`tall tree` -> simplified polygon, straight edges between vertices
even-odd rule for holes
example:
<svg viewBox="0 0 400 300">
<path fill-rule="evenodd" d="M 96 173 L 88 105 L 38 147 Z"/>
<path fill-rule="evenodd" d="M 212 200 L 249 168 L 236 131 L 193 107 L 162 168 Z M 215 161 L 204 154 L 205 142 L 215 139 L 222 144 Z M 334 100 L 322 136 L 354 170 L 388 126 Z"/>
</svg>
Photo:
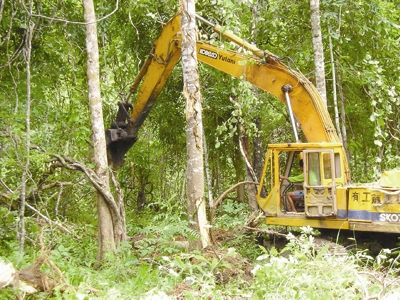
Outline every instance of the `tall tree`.
<svg viewBox="0 0 400 300">
<path fill-rule="evenodd" d="M 316 86 L 326 106 L 327 106 L 326 86 L 325 81 L 325 77 L 324 54 L 323 49 L 322 36 L 320 22 L 320 5 L 319 0 L 310 0 L 310 13 L 311 23 L 312 37 L 314 56 L 315 72 L 315 76 Z"/>
<path fill-rule="evenodd" d="M 209 243 L 209 234 L 207 226 L 206 209 L 204 194 L 204 178 L 202 133 L 203 131 L 201 97 L 199 79 L 198 65 L 196 49 L 195 0 L 180 0 L 181 10 L 182 50 L 182 64 L 184 84 L 183 91 L 186 101 L 186 135 L 187 157 L 187 168 L 186 172 L 188 205 L 189 226 L 196 230 L 200 233 L 200 240 L 191 242 L 190 247 L 199 249 L 206 247 Z"/>
<path fill-rule="evenodd" d="M 98 252 L 98 259 L 103 259 L 106 251 L 115 249 L 119 242 L 125 238 L 125 234 L 124 209 L 121 202 L 116 203 L 110 192 L 109 176 L 106 146 L 105 131 L 103 119 L 102 104 L 100 91 L 99 58 L 96 19 L 95 14 L 93 0 L 83 0 L 84 18 L 86 25 L 87 72 L 88 82 L 88 92 L 92 130 L 92 139 L 94 150 L 95 171 L 98 177 L 100 187 L 102 187 L 102 193 L 98 188 L 97 196 L 98 218 L 98 239 L 99 243 Z"/>
<path fill-rule="evenodd" d="M 27 179 L 29 172 L 30 160 L 29 156 L 30 152 L 30 142 L 31 134 L 30 130 L 31 106 L 31 56 L 32 46 L 31 48 L 34 25 L 31 19 L 33 1 L 30 1 L 29 8 L 29 14 L 27 18 L 27 27 L 25 35 L 24 48 L 23 50 L 26 67 L 26 112 L 25 121 L 26 129 L 25 154 L 26 158 L 25 161 L 25 165 L 22 173 L 21 184 L 20 206 L 19 215 L 20 226 L 19 235 L 19 249 L 21 253 L 24 251 L 25 235 L 25 201 L 26 195 Z"/>
</svg>

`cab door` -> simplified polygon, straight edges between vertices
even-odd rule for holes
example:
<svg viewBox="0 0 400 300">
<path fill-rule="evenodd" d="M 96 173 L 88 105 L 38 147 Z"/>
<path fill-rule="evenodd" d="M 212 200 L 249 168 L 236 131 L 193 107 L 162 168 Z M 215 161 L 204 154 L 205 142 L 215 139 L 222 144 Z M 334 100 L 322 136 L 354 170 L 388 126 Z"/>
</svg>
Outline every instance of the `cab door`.
<svg viewBox="0 0 400 300">
<path fill-rule="evenodd" d="M 332 217 L 337 215 L 337 205 L 336 192 L 334 154 L 333 150 L 304 150 L 303 155 L 305 165 L 304 170 L 305 174 L 304 189 L 305 213 L 308 218 L 317 218 Z"/>
</svg>

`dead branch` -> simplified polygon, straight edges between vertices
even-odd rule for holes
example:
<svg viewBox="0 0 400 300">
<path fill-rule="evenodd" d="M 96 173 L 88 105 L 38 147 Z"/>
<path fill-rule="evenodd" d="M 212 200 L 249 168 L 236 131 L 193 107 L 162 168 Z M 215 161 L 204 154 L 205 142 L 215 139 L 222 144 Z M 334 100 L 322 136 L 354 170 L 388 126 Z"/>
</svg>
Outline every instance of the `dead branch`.
<svg viewBox="0 0 400 300">
<path fill-rule="evenodd" d="M 57 268 L 53 262 L 46 257 L 49 252 L 50 252 L 50 248 L 45 246 L 43 242 L 43 229 L 39 236 L 39 244 L 41 247 L 39 256 L 32 265 L 23 269 L 17 273 L 17 279 L 13 283 L 14 287 L 18 287 L 22 281 L 32 287 L 38 291 L 51 291 L 57 286 L 61 284 L 65 285 L 66 281 L 62 274 L 62 272 Z M 53 272 L 53 274 L 48 274 L 41 271 L 40 269 L 43 264 L 48 265 Z"/>
<path fill-rule="evenodd" d="M 259 184 L 258 182 L 248 181 L 242 181 L 244 182 L 240 182 L 231 187 L 223 193 L 221 195 L 217 200 L 213 206 L 211 207 L 211 211 L 210 224 L 212 224 L 212 221 L 215 214 L 215 209 L 226 196 L 226 195 L 239 186 L 245 184 L 254 184 L 258 185 Z"/>
<path fill-rule="evenodd" d="M 43 190 L 50 189 L 55 187 L 66 186 L 70 186 L 74 184 L 71 182 L 60 182 L 56 181 L 56 182 L 41 186 L 38 190 Z"/>
<path fill-rule="evenodd" d="M 52 220 L 41 213 L 33 207 L 27 203 L 25 203 L 26 208 L 27 207 L 36 213 L 38 216 L 51 225 L 54 225 L 61 229 L 62 231 L 66 233 L 71 234 L 71 233 L 68 229 L 64 227 L 60 224 L 58 222 L 52 221 Z"/>
<path fill-rule="evenodd" d="M 227 194 L 239 186 L 245 184 L 258 184 L 260 183 L 249 181 L 243 181 L 245 182 L 240 182 L 231 187 L 223 193 L 221 195 L 217 200 L 213 206 L 211 207 L 210 224 L 211 225 L 213 225 L 212 224 L 215 213 L 216 208 L 220 203 L 225 198 Z M 209 232 L 212 243 L 215 245 L 215 241 L 213 235 L 213 230 L 212 226 L 210 227 L 210 231 Z"/>
<path fill-rule="evenodd" d="M 260 224 L 259 218 L 260 219 L 263 215 L 264 217 L 264 212 L 260 212 L 256 211 L 249 217 L 244 226 L 244 227 L 246 226 L 254 228 L 259 226 Z"/>
<path fill-rule="evenodd" d="M 5 199 L 10 200 L 11 199 L 11 195 L 9 194 L 5 194 L 7 193 L 0 192 L 0 197 L 7 198 Z"/>
<path fill-rule="evenodd" d="M 288 236 L 286 234 L 280 233 L 276 231 L 265 229 L 256 228 L 245 226 L 243 226 L 243 228 L 248 230 L 255 231 L 263 233 L 274 236 L 286 237 L 285 238 Z"/>
<path fill-rule="evenodd" d="M 0 184 L 6 189 L 8 189 L 6 190 L 10 193 L 13 193 L 13 191 L 4 183 L 2 179 L 0 179 Z"/>
</svg>

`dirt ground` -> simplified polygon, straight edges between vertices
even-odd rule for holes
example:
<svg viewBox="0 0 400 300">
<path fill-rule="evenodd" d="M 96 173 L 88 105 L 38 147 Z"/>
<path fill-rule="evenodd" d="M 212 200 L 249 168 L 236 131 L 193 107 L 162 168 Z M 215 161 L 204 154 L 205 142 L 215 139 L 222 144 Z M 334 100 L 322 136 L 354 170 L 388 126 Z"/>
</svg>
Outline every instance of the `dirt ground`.
<svg viewBox="0 0 400 300">
<path fill-rule="evenodd" d="M 214 269 L 214 273 L 215 279 L 219 284 L 223 285 L 227 284 L 231 280 L 237 280 L 239 276 L 243 281 L 249 282 L 253 281 L 251 271 L 253 269 L 253 265 L 244 258 L 239 255 L 238 253 L 230 254 L 228 249 L 219 249 L 216 247 L 212 246 L 207 248 L 202 252 L 202 256 L 209 261 L 211 261 L 216 258 L 221 266 L 219 269 L 218 267 Z M 194 291 L 194 286 L 185 282 L 181 282 L 176 284 L 173 291 L 167 294 L 175 299 L 185 299 L 185 293 L 187 292 Z M 203 260 L 199 260 L 194 257 L 189 260 L 191 264 L 200 264 L 204 262 Z"/>
</svg>

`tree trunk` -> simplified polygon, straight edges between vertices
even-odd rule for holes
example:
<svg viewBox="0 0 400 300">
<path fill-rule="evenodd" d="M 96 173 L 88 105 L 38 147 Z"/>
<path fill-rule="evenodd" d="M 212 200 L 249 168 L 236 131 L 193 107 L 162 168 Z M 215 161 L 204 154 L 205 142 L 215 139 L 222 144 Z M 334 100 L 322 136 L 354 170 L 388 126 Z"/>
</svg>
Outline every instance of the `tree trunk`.
<svg viewBox="0 0 400 300">
<path fill-rule="evenodd" d="M 31 51 L 32 49 L 31 45 L 33 33 L 34 25 L 31 21 L 29 16 L 26 32 L 25 41 L 25 46 L 23 50 L 26 67 L 26 120 L 26 130 L 25 153 L 26 158 L 25 161 L 25 165 L 22 173 L 21 182 L 21 193 L 20 197 L 19 218 L 19 228 L 18 232 L 19 244 L 19 250 L 22 254 L 24 252 L 25 236 L 25 209 L 26 191 L 27 179 L 29 171 L 30 161 L 29 154 L 30 156 L 30 138 L 31 134 L 30 129 L 31 101 L 31 75 L 30 71 L 31 55 Z M 32 0 L 30 3 L 30 12 L 32 12 Z M 1 9 L 3 6 L 1 4 Z"/>
<path fill-rule="evenodd" d="M 350 160 L 350 154 L 348 150 L 347 143 L 346 119 L 345 101 L 345 97 L 343 91 L 342 77 L 341 75 L 340 68 L 338 68 L 339 70 L 337 73 L 337 84 L 340 103 L 340 120 L 342 128 L 341 127 L 342 139 L 342 143 L 345 149 L 347 155 L 347 159 Z M 337 60 L 336 63 L 339 67 L 340 65 L 338 61 Z"/>
<path fill-rule="evenodd" d="M 212 183 L 211 172 L 209 164 L 208 150 L 205 135 L 203 130 L 203 136 L 202 134 L 203 139 L 204 157 L 205 161 L 204 166 L 205 164 L 205 170 L 207 186 L 208 193 L 209 199 L 208 198 L 209 207 L 213 207 L 214 203 L 212 188 Z"/>
<path fill-rule="evenodd" d="M 5 0 L 0 0 L 0 23 L 2 19 L 2 17 L 4 6 Z"/>
<path fill-rule="evenodd" d="M 181 10 L 182 50 L 182 64 L 184 84 L 183 93 L 186 99 L 186 133 L 187 155 L 187 168 L 186 172 L 187 182 L 189 226 L 200 233 L 200 240 L 191 242 L 189 246 L 192 249 L 200 249 L 206 247 L 209 243 L 209 232 L 207 226 L 206 208 L 204 196 L 204 180 L 202 131 L 202 112 L 201 99 L 196 48 L 195 0 L 190 0 L 184 1 L 180 0 Z"/>
<path fill-rule="evenodd" d="M 255 175 L 252 164 L 252 160 L 250 152 L 250 148 L 248 136 L 246 135 L 245 130 L 243 126 L 241 126 L 241 135 L 239 140 L 241 153 L 246 165 L 246 181 L 253 182 L 257 182 L 258 180 Z M 246 187 L 248 199 L 249 207 L 252 212 L 258 211 L 258 205 L 256 200 L 257 190 L 257 186 L 253 185 L 247 185 Z"/>
<path fill-rule="evenodd" d="M 106 147 L 105 131 L 103 120 L 101 96 L 100 91 L 99 58 L 96 20 L 94 8 L 93 0 L 83 0 L 84 16 L 86 24 L 87 71 L 88 83 L 88 92 L 92 130 L 92 140 L 94 147 L 94 153 L 95 171 L 101 182 L 102 187 L 109 192 L 110 188 Z M 107 200 L 97 191 L 98 221 L 98 252 L 97 259 L 102 260 L 107 250 L 115 250 L 119 242 L 125 239 L 126 235 L 124 207 L 121 199 L 117 202 L 112 198 Z"/>
<path fill-rule="evenodd" d="M 322 36 L 320 24 L 320 7 L 319 0 L 310 0 L 310 13 L 311 23 L 312 37 L 314 56 L 315 71 L 315 75 L 316 87 L 320 94 L 326 106 L 327 106 L 326 85 L 325 80 L 324 56 L 323 49 Z"/>
<path fill-rule="evenodd" d="M 258 183 L 261 178 L 263 169 L 264 152 L 263 154 L 263 151 L 261 133 L 262 128 L 261 127 L 261 118 L 257 117 L 254 121 L 258 132 L 253 139 L 253 158 L 254 156 L 253 166 L 254 172 Z M 266 193 L 264 189 L 261 192 L 261 194 L 264 198 L 266 195 Z"/>
<path fill-rule="evenodd" d="M 336 84 L 336 79 L 335 62 L 334 58 L 333 49 L 332 39 L 330 35 L 329 35 L 329 47 L 331 64 L 332 74 L 332 78 L 333 98 L 335 121 L 336 129 L 338 133 L 340 140 L 343 144 L 343 138 L 341 132 L 340 121 L 338 109 L 337 95 Z M 329 34 L 330 34 L 330 30 L 329 29 Z"/>
<path fill-rule="evenodd" d="M 236 145 L 234 149 L 233 157 L 232 162 L 235 169 L 235 180 L 236 182 L 240 182 L 245 181 L 247 175 L 243 174 L 243 171 L 246 170 L 245 159 L 241 150 L 241 135 L 240 131 L 241 129 L 239 124 L 234 125 L 237 126 L 239 134 L 237 134 L 233 135 L 233 144 Z M 245 199 L 246 194 L 245 187 L 244 185 L 238 185 L 236 189 L 236 198 L 239 200 L 244 201 Z"/>
</svg>

